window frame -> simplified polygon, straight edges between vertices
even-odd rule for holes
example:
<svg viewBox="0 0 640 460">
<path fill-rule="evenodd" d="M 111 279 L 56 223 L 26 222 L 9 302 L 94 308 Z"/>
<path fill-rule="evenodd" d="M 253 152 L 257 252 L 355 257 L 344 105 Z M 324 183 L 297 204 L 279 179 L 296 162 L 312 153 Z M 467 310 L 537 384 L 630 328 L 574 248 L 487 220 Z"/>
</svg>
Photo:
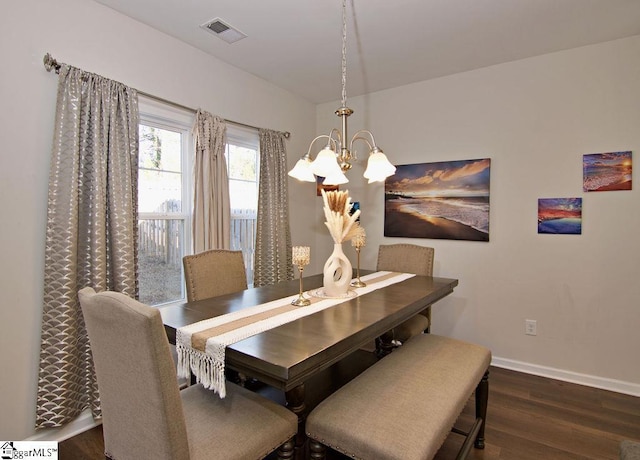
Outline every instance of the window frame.
<svg viewBox="0 0 640 460">
<path fill-rule="evenodd" d="M 181 133 L 182 200 L 181 213 L 138 212 L 138 219 L 169 220 L 182 220 L 184 224 L 184 243 L 182 249 L 182 256 L 193 253 L 192 241 L 193 229 L 193 211 L 195 144 L 193 129 L 195 122 L 195 113 L 139 94 L 139 124 Z M 259 133 L 257 129 L 240 126 L 226 123 L 225 154 L 227 154 L 230 145 L 255 150 L 256 154 L 256 175 L 255 179 L 256 189 L 256 222 L 260 179 L 260 144 Z M 157 306 L 179 302 L 184 302 L 186 298 L 184 275 L 184 270 L 181 265 L 181 298 L 152 305 Z M 246 267 L 249 284 L 252 285 L 253 267 Z M 236 181 L 251 182 L 241 179 L 228 179 Z M 229 165 L 227 161 L 227 173 L 229 173 Z M 253 244 L 255 250 L 255 240 Z"/>
<path fill-rule="evenodd" d="M 191 112 L 139 95 L 139 124 L 181 133 L 181 182 L 182 188 L 180 213 L 172 213 L 164 212 L 160 213 L 138 212 L 138 220 L 183 220 L 184 229 L 182 255 L 192 254 L 192 231 L 193 173 L 193 160 L 195 143 L 192 131 L 195 120 L 195 114 Z M 186 294 L 184 276 L 184 269 L 180 263 L 181 277 L 181 298 L 152 305 L 157 306 L 186 301 Z"/>
<path fill-rule="evenodd" d="M 225 159 L 228 176 L 230 171 L 229 160 L 229 145 L 233 145 L 239 147 L 249 149 L 255 151 L 256 171 L 255 183 L 256 187 L 254 229 L 257 224 L 258 205 L 260 181 L 260 138 L 258 129 L 240 126 L 227 123 L 225 150 Z M 250 256 L 243 254 L 245 261 L 245 267 L 249 287 L 253 287 L 254 271 L 254 266 L 249 266 L 250 262 L 255 260 L 255 238 L 252 245 L 254 253 Z M 231 224 L 230 233 L 233 229 L 233 221 L 235 220 L 232 206 L 230 216 Z M 232 179 L 229 176 L 229 182 L 231 186 L 231 181 L 253 182 L 241 179 Z M 231 233 L 232 247 L 233 245 L 234 235 Z"/>
</svg>

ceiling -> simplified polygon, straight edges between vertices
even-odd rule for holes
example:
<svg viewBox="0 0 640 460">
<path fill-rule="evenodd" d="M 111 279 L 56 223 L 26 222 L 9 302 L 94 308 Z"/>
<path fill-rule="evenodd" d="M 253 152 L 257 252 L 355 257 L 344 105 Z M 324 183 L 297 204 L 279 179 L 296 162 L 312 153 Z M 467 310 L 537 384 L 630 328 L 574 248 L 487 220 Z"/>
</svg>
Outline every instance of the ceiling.
<svg viewBox="0 0 640 460">
<path fill-rule="evenodd" d="M 420 81 L 571 48 L 640 34 L 640 0 L 347 0 L 347 96 L 354 96 Z M 316 103 L 341 100 L 341 38 L 342 30 L 341 1 L 335 0 L 94 0 L 191 45 L 219 59 Z M 248 36 L 231 45 L 199 26 L 217 17 Z"/>
</svg>

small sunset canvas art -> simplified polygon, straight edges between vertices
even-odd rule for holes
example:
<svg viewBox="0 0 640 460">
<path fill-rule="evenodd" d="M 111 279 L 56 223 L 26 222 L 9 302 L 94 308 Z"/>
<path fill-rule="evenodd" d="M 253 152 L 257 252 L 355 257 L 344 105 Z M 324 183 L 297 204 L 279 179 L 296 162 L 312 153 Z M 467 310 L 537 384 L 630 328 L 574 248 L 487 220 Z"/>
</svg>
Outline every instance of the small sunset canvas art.
<svg viewBox="0 0 640 460">
<path fill-rule="evenodd" d="M 613 152 L 607 153 L 587 154 L 583 156 L 583 191 L 587 192 L 592 191 L 601 191 L 632 190 L 632 151 L 625 151 L 623 152 Z"/>
<path fill-rule="evenodd" d="M 538 200 L 538 234 L 581 234 L 582 224 L 582 198 L 544 198 Z"/>
</svg>

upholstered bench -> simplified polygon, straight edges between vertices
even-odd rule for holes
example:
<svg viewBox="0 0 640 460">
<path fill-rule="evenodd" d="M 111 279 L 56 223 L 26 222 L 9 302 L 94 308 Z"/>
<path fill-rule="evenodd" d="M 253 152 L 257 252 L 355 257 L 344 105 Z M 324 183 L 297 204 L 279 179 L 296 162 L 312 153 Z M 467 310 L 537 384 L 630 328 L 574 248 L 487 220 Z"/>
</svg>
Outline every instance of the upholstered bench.
<svg viewBox="0 0 640 460">
<path fill-rule="evenodd" d="M 640 460 L 640 442 L 629 440 L 623 440 L 620 444 L 620 460 Z"/>
<path fill-rule="evenodd" d="M 432 459 L 450 431 L 466 435 L 466 439 L 458 455 L 459 459 L 465 458 L 474 443 L 477 448 L 484 448 L 484 423 L 486 416 L 488 393 L 488 369 L 491 359 L 491 351 L 484 347 L 432 334 L 424 334 L 415 337 L 379 361 L 320 403 L 309 415 L 306 421 L 306 432 L 310 440 L 310 455 L 312 459 L 325 459 L 327 446 L 355 459 L 382 460 L 392 459 L 403 460 Z M 457 431 L 453 426 L 475 389 L 476 420 L 470 432 Z"/>
</svg>

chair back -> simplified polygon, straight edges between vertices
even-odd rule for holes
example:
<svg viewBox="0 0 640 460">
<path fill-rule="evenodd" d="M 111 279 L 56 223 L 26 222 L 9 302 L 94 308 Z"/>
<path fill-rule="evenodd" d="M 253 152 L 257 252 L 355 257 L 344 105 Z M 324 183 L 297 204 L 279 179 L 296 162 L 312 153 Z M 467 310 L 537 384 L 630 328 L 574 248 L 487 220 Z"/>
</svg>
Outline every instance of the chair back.
<svg viewBox="0 0 640 460">
<path fill-rule="evenodd" d="M 380 245 L 378 253 L 377 269 L 380 270 L 411 273 L 423 276 L 433 276 L 434 248 L 421 246 L 412 244 L 393 244 L 391 245 Z"/>
<path fill-rule="evenodd" d="M 187 301 L 195 301 L 235 292 L 241 291 L 247 288 L 247 280 L 242 251 L 215 249 L 183 257 L 187 296 Z"/>
<path fill-rule="evenodd" d="M 96 372 L 102 412 L 105 455 L 114 459 L 148 459 L 185 460 L 190 459 L 188 438 L 181 400 L 177 384 L 175 367 L 159 311 L 136 301 L 121 293 L 111 292 L 96 293 L 92 288 L 84 288 L 78 293 L 91 348 Z"/>
</svg>

